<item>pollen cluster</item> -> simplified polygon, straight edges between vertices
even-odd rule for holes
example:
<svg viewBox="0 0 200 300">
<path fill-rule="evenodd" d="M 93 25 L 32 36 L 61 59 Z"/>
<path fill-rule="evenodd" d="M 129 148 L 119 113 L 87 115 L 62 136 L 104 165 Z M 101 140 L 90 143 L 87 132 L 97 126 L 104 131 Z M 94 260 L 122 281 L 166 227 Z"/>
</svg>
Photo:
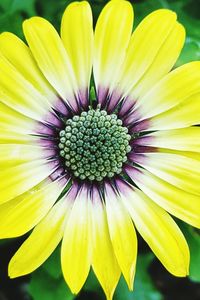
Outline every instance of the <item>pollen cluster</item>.
<svg viewBox="0 0 200 300">
<path fill-rule="evenodd" d="M 72 173 L 76 177 L 82 180 L 87 179 L 91 181 L 101 181 L 106 177 L 111 178 L 116 174 L 121 174 L 123 163 L 127 161 L 127 153 L 131 151 L 131 148 L 129 144 L 131 137 L 128 133 L 128 129 L 122 125 L 122 121 L 114 114 L 108 115 L 106 111 L 98 108 L 96 110 L 92 109 L 87 112 L 82 112 L 80 116 L 76 115 L 72 119 L 68 119 L 64 130 L 61 130 L 59 134 L 60 138 L 59 146 L 60 152 L 60 156 L 63 158 L 66 169 Z"/>
</svg>

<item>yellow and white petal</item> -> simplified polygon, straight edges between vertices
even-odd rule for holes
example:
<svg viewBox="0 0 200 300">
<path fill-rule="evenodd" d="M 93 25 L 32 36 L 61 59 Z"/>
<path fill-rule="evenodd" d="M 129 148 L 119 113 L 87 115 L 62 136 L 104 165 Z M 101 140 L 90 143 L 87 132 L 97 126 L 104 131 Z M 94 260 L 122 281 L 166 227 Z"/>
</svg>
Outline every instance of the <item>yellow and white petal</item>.
<svg viewBox="0 0 200 300">
<path fill-rule="evenodd" d="M 23 134 L 15 132 L 9 130 L 1 129 L 0 132 L 0 144 L 28 144 L 33 145 L 37 139 L 36 137 L 28 134 Z"/>
<path fill-rule="evenodd" d="M 42 152 L 41 147 L 33 145 L 15 144 L 1 144 L 0 149 L 0 170 L 13 166 L 21 164 L 27 162 L 32 161 L 43 158 L 46 154 L 45 151 Z M 48 150 L 46 152 L 49 153 Z"/>
<path fill-rule="evenodd" d="M 183 235 L 178 227 L 171 217 L 162 208 L 157 205 L 141 191 L 137 189 L 133 189 L 125 187 L 126 190 L 125 197 L 122 193 L 122 199 L 128 210 L 138 231 L 167 270 L 174 275 L 180 277 L 188 275 L 189 269 L 189 258 L 190 260 L 189 249 L 187 243 Z"/>
<path fill-rule="evenodd" d="M 96 195 L 93 194 L 93 201 L 91 210 L 92 218 L 92 247 L 93 251 L 92 256 L 92 265 L 94 272 L 98 279 L 105 293 L 108 300 L 112 300 L 113 295 L 120 276 L 120 269 L 115 256 L 110 237 L 108 227 L 106 214 L 106 210 L 96 192 Z"/>
<path fill-rule="evenodd" d="M 188 193 L 183 190 L 176 187 L 159 178 L 146 170 L 140 170 L 134 169 L 132 172 L 128 171 L 127 173 L 142 191 L 150 198 L 156 203 L 163 208 L 173 215 L 190 224 L 195 227 L 200 228 L 200 197 L 194 194 Z"/>
<path fill-rule="evenodd" d="M 76 109 L 76 102 L 74 98 L 74 93 L 77 92 L 77 87 L 74 75 L 70 61 L 63 44 L 58 34 L 53 26 L 46 20 L 40 17 L 33 17 L 23 22 L 23 29 L 25 36 L 30 48 L 33 55 L 39 67 L 47 79 L 50 83 L 55 89 L 62 98 L 70 105 Z"/>
<path fill-rule="evenodd" d="M 89 87 L 92 68 L 93 56 L 93 25 L 92 12 L 89 3 L 85 1 L 80 2 L 74 2 L 67 6 L 62 18 L 61 29 L 61 37 L 66 50 L 71 62 L 73 68 L 80 92 L 88 92 Z"/>
<path fill-rule="evenodd" d="M 177 187 L 185 191 L 199 195 L 200 195 L 200 186 L 199 188 L 200 180 L 200 162 L 197 160 L 187 156 L 170 153 L 163 153 L 158 152 L 154 153 L 146 153 L 145 155 L 141 155 L 136 156 L 134 161 L 138 163 L 143 167 L 153 174 L 160 178 Z"/>
<path fill-rule="evenodd" d="M 53 166 L 45 160 L 37 160 L 28 162 L 12 167 L 5 169 L 0 171 L 0 188 L 1 192 L 0 205 L 14 198 L 27 191 L 38 184 L 43 180 L 49 176 L 53 171 L 54 166 Z"/>
<path fill-rule="evenodd" d="M 0 124 L 1 130 L 3 129 L 12 131 L 16 131 L 18 133 L 22 133 L 26 134 L 29 133 L 33 133 L 36 122 L 32 119 L 27 117 L 13 109 L 1 102 L 0 103 Z"/>
<path fill-rule="evenodd" d="M 191 96 L 186 99 L 176 106 L 152 118 L 151 119 L 149 123 L 148 130 L 166 130 L 186 127 L 200 124 L 200 93 Z"/>
<path fill-rule="evenodd" d="M 137 99 L 142 96 L 146 93 L 161 79 L 171 70 L 177 60 L 179 56 L 185 41 L 185 30 L 183 26 L 177 22 L 176 22 L 173 27 L 163 44 L 161 46 L 157 54 L 152 63 L 148 68 L 140 79 L 133 87 L 130 93 L 130 97 L 133 99 Z M 147 53 L 150 51 L 147 47 L 146 49 Z M 160 23 L 157 25 L 160 26 Z M 146 46 L 149 47 L 149 45 Z"/>
<path fill-rule="evenodd" d="M 174 70 L 167 75 L 161 80 L 147 93 L 142 97 L 138 99 L 135 107 L 138 111 L 140 115 L 140 120 L 150 118 L 167 110 L 172 108 L 188 98 L 193 95 L 200 92 L 200 62 L 196 61 L 184 65 Z"/>
<path fill-rule="evenodd" d="M 126 54 L 126 51 L 131 35 L 133 23 L 133 10 L 131 5 L 128 1 L 118 0 L 114 0 L 116 1 L 111 1 L 105 6 L 100 15 L 97 22 L 95 30 L 94 70 L 94 75 L 96 86 L 100 96 L 101 90 L 110 89 L 111 92 L 117 80 L 119 80 L 120 70 Z"/>
<path fill-rule="evenodd" d="M 140 140 L 140 138 L 138 141 L 140 145 L 144 145 L 149 146 L 162 148 L 178 150 L 183 151 L 200 152 L 200 128 L 198 127 L 189 127 L 187 128 L 168 130 L 158 131 L 150 134 L 144 138 Z"/>
<path fill-rule="evenodd" d="M 141 22 L 133 33 L 128 48 L 119 83 L 119 88 L 121 93 L 127 95 L 140 80 L 142 85 L 144 76 L 144 83 L 148 85 L 147 78 L 154 84 L 171 69 L 177 58 L 182 47 L 184 38 L 177 28 L 176 15 L 174 12 L 166 9 L 160 9 L 150 14 Z M 172 45 L 174 38 L 174 31 L 175 31 L 177 42 L 176 46 Z M 149 77 L 153 71 L 154 69 L 155 80 Z M 166 55 L 166 48 L 171 48 L 170 53 Z M 137 99 L 133 93 L 133 99 Z M 160 67 L 160 62 L 164 66 Z"/>
<path fill-rule="evenodd" d="M 24 115 L 36 120 L 42 120 L 43 116 L 47 114 L 50 108 L 49 104 L 47 100 L 44 96 L 40 94 L 38 90 L 36 90 L 32 84 L 26 79 L 14 68 L 12 64 L 1 55 L 0 56 L 0 70 L 1 74 L 0 81 L 0 101 L 17 111 Z"/>
<path fill-rule="evenodd" d="M 189 152 L 174 150 L 159 149 L 160 152 L 165 153 L 166 153 L 167 150 L 167 153 L 171 153 L 179 155 L 182 155 L 196 161 L 200 162 L 200 153 L 198 152 Z"/>
<path fill-rule="evenodd" d="M 66 281 L 72 292 L 73 293 L 77 294 L 80 290 L 85 282 L 89 272 L 91 263 L 91 256 L 92 252 L 91 243 L 91 228 L 90 215 L 91 209 L 89 209 L 90 202 L 89 200 L 87 188 L 85 186 L 79 193 L 76 198 L 64 230 L 64 234 L 61 251 L 61 262 L 63 274 Z"/>
<path fill-rule="evenodd" d="M 130 290 L 134 289 L 133 288 L 133 284 L 135 272 L 137 253 L 137 238 L 135 230 L 131 219 L 128 213 L 124 207 L 122 203 L 120 198 L 114 193 L 110 186 L 106 186 L 106 192 L 105 196 L 106 202 L 106 209 L 108 222 L 109 230 L 114 251 L 116 257 L 119 265 Z"/>
<path fill-rule="evenodd" d="M 48 179 L 33 188 L 25 193 L 12 200 L 5 203 L 0 206 L 0 216 L 1 220 L 0 227 L 0 238 L 11 238 L 23 235 L 30 230 L 39 223 L 41 219 L 45 216 L 54 204 L 63 190 L 64 186 L 61 182 L 54 181 L 53 182 Z"/>
<path fill-rule="evenodd" d="M 29 81 L 42 95 L 46 97 L 49 102 L 56 100 L 56 93 L 55 91 L 45 78 L 39 69 L 32 55 L 30 50 L 26 44 L 15 35 L 9 32 L 5 32 L 0 35 L 0 53 L 19 71 L 21 75 Z"/>
<path fill-rule="evenodd" d="M 50 211 L 46 216 L 35 228 L 29 237 L 22 245 L 10 261 L 8 269 L 9 277 L 13 278 L 25 275 L 30 273 L 39 267 L 51 254 L 55 249 L 61 240 L 63 236 L 65 222 L 69 212 L 71 203 L 70 201 L 66 201 L 66 199 L 61 199 Z"/>
</svg>

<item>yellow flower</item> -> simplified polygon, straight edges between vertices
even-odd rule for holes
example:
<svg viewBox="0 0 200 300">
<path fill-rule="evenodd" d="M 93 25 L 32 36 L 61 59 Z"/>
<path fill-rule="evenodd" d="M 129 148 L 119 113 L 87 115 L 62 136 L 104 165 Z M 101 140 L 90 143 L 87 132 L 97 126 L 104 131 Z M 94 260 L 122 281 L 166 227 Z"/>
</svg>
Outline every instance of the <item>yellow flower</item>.
<svg viewBox="0 0 200 300">
<path fill-rule="evenodd" d="M 0 35 L 0 129 L 0 192 L 0 238 L 10 238 L 20 236 L 33 229 L 30 235 L 11 260 L 8 273 L 11 278 L 28 274 L 37 268 L 47 259 L 62 240 L 61 261 L 64 277 L 72 292 L 79 293 L 92 267 L 109 300 L 111 300 L 121 272 L 131 290 L 133 285 L 137 252 L 137 241 L 135 227 L 168 271 L 177 276 L 187 276 L 189 263 L 189 250 L 184 237 L 169 213 L 196 227 L 200 228 L 200 190 L 199 186 L 200 172 L 200 128 L 192 125 L 200 124 L 200 62 L 192 62 L 170 72 L 178 57 L 184 43 L 185 29 L 177 22 L 175 13 L 165 9 L 157 10 L 146 17 L 132 34 L 133 16 L 132 5 L 127 1 L 113 0 L 106 5 L 99 18 L 93 35 L 92 10 L 87 2 L 75 2 L 69 5 L 63 15 L 61 27 L 61 39 L 51 24 L 43 18 L 34 17 L 24 22 L 23 27 L 28 46 L 14 35 L 6 32 Z"/>
</svg>

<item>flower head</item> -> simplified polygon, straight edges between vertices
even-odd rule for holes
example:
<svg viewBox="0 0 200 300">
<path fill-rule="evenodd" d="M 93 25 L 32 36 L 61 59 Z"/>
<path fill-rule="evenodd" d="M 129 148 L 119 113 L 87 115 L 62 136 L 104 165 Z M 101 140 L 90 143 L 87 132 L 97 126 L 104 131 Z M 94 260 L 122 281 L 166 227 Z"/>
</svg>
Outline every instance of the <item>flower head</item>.
<svg viewBox="0 0 200 300">
<path fill-rule="evenodd" d="M 61 264 L 65 280 L 73 293 L 79 293 L 92 267 L 109 300 L 111 300 L 121 272 L 131 290 L 133 286 L 137 253 L 137 241 L 135 227 L 168 271 L 177 276 L 188 275 L 189 251 L 185 238 L 169 213 L 196 227 L 200 228 L 199 180 L 200 176 L 199 141 L 200 128 L 193 126 L 200 123 L 200 62 L 192 62 L 171 71 L 181 51 L 185 37 L 184 28 L 177 21 L 175 13 L 165 9 L 157 10 L 146 17 L 132 34 L 133 10 L 129 2 L 121 0 L 112 0 L 105 6 L 98 19 L 94 34 L 91 9 L 87 2 L 74 2 L 67 7 L 62 18 L 61 39 L 51 24 L 43 18 L 34 17 L 24 22 L 23 27 L 28 46 L 11 33 L 3 33 L 0 37 L 0 94 L 1 98 L 0 107 L 0 154 L 0 187 L 1 191 L 0 208 L 0 238 L 18 237 L 33 229 L 30 235 L 11 260 L 8 273 L 12 278 L 32 272 L 46 260 L 61 241 Z"/>
</svg>

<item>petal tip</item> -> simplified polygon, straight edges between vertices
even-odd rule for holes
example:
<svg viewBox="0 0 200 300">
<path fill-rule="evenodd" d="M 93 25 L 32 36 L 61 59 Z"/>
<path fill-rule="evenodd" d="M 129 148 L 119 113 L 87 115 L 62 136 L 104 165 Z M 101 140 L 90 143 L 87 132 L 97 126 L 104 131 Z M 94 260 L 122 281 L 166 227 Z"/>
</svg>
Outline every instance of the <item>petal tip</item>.
<svg viewBox="0 0 200 300">
<path fill-rule="evenodd" d="M 18 270 L 15 265 L 15 262 L 12 258 L 8 266 L 8 274 L 9 278 L 13 279 L 22 275 L 20 273 Z"/>
<path fill-rule="evenodd" d="M 133 270 L 132 269 L 129 276 L 130 277 L 126 279 L 127 284 L 130 291 L 133 291 L 134 289 L 134 284 L 135 270 L 135 265 L 134 263 Z"/>
</svg>

